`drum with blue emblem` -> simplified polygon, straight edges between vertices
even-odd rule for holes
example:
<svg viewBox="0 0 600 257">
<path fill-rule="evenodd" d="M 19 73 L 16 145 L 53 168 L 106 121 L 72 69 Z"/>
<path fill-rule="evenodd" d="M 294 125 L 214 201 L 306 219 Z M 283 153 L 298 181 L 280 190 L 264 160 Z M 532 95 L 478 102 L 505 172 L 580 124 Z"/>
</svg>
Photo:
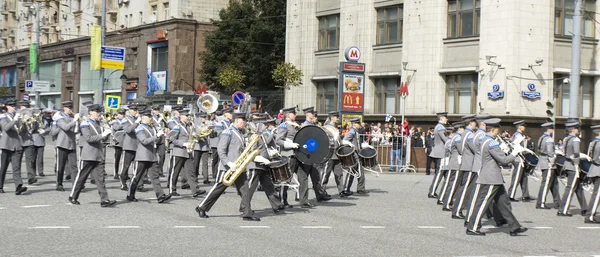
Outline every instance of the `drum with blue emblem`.
<svg viewBox="0 0 600 257">
<path fill-rule="evenodd" d="M 321 127 L 314 125 L 308 125 L 301 128 L 298 131 L 295 136 L 293 142 L 299 144 L 299 148 L 295 149 L 295 157 L 304 164 L 310 165 L 327 162 L 332 156 L 335 150 L 335 140 L 333 136 Z"/>
</svg>

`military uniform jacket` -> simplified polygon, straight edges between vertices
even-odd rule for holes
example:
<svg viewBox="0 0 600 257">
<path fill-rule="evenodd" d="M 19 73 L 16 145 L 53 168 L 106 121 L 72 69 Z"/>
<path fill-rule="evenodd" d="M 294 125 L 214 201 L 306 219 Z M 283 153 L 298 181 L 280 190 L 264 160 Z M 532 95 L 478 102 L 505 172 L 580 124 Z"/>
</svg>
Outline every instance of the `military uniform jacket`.
<svg viewBox="0 0 600 257">
<path fill-rule="evenodd" d="M 538 142 L 538 154 L 539 158 L 538 167 L 543 170 L 555 168 L 555 164 L 551 166 L 551 159 L 555 157 L 555 153 L 554 144 L 553 138 L 549 135 L 544 133 L 540 138 Z"/>
<path fill-rule="evenodd" d="M 56 121 L 53 121 L 50 127 L 50 135 L 53 141 L 56 141 L 57 139 L 58 134 L 60 129 L 58 127 L 56 123 Z"/>
<path fill-rule="evenodd" d="M 144 123 L 142 123 L 134 130 L 135 134 L 137 143 L 135 161 L 143 161 L 154 162 L 158 161 L 156 151 L 156 145 L 159 139 L 157 136 L 157 132 L 154 127 Z"/>
<path fill-rule="evenodd" d="M 336 129 L 337 132 L 338 130 L 338 136 L 339 134 L 339 130 L 332 124 L 328 122 L 327 122 L 323 125 L 326 126 L 330 126 Z M 341 142 L 334 141 L 334 148 L 332 149 L 337 149 L 339 147 L 339 143 Z M 334 153 L 331 157 L 331 159 L 336 160 L 340 159 L 339 158 L 337 155 L 337 154 Z"/>
<path fill-rule="evenodd" d="M 466 128 L 461 137 L 461 143 L 460 147 L 461 151 L 462 161 L 460 165 L 460 171 L 471 171 L 474 160 L 475 149 L 473 148 L 474 132 L 470 128 Z"/>
<path fill-rule="evenodd" d="M 132 116 L 128 115 L 122 122 L 123 130 L 125 134 L 122 146 L 123 150 L 136 151 L 139 147 L 138 148 L 137 134 L 136 136 L 137 131 L 135 130 L 140 126 L 135 122 L 136 118 Z"/>
<path fill-rule="evenodd" d="M 600 177 L 600 138 L 597 137 L 590 143 L 589 148 L 588 154 L 592 159 L 592 164 L 590 169 L 588 172 L 587 176 L 590 177 Z"/>
<path fill-rule="evenodd" d="M 275 146 L 276 148 L 274 137 L 274 133 L 268 129 L 261 133 L 261 138 L 254 148 L 259 150 L 259 155 L 269 160 L 273 160 L 273 158 L 269 155 L 268 148 L 275 149 Z M 261 163 L 251 162 L 248 167 L 248 169 L 252 169 L 269 170 L 267 165 L 259 164 Z"/>
<path fill-rule="evenodd" d="M 452 138 L 452 137 L 448 136 L 450 137 L 446 137 L 446 140 L 444 146 L 444 156 L 442 159 L 444 160 L 444 164 L 440 166 L 442 170 L 449 170 L 448 166 L 450 157 L 451 157 Z"/>
<path fill-rule="evenodd" d="M 169 136 L 169 140 L 173 146 L 172 151 L 172 155 L 177 157 L 188 158 L 193 158 L 193 153 L 188 153 L 186 148 L 184 144 L 189 142 L 190 134 L 194 132 L 192 130 L 195 128 L 185 123 L 180 123 L 180 125 L 173 127 L 173 128 Z"/>
<path fill-rule="evenodd" d="M 576 171 L 574 160 L 573 161 L 574 158 L 579 159 L 580 149 L 580 139 L 577 137 L 571 134 L 570 134 L 562 141 L 564 142 L 563 149 L 566 159 L 566 160 L 563 167 L 564 170 Z"/>
<path fill-rule="evenodd" d="M 481 153 L 482 157 L 482 167 L 479 173 L 477 181 L 478 184 L 493 185 L 503 185 L 504 183 L 503 177 L 501 171 L 501 166 L 505 166 L 513 162 L 515 158 L 511 155 L 506 155 L 500 148 L 500 143 L 493 137 L 487 134 L 484 143 L 483 141 Z"/>
<path fill-rule="evenodd" d="M 203 139 L 198 140 L 194 148 L 194 150 L 201 151 L 209 151 L 210 149 L 210 147 L 208 137 L 201 138 Z M 199 134 L 200 132 L 200 128 L 202 125 L 202 118 L 198 118 L 200 119 L 195 119 L 196 123 L 194 127 L 195 131 Z"/>
<path fill-rule="evenodd" d="M 444 146 L 447 140 L 446 136 L 445 135 L 446 129 L 443 124 L 438 122 L 438 123 L 434 129 L 434 144 L 430 157 L 435 158 L 444 158 L 445 154 L 445 148 Z"/>
<path fill-rule="evenodd" d="M 475 134 L 473 140 L 472 145 L 472 149 L 474 153 L 474 155 L 472 167 L 471 171 L 474 172 L 479 172 L 481 168 L 481 161 L 482 163 L 481 156 L 481 145 L 482 145 L 484 141 L 483 141 L 486 137 L 486 133 L 483 129 L 479 128 Z"/>
<path fill-rule="evenodd" d="M 23 124 L 23 128 L 22 129 L 19 133 L 19 135 L 21 138 L 22 145 L 23 147 L 32 146 L 34 145 L 33 138 L 33 133 L 29 134 L 30 127 Z M 29 109 L 25 109 L 27 110 L 22 110 L 22 115 L 26 112 L 30 115 L 32 115 L 32 111 Z M 37 124 L 37 121 L 30 125 L 33 126 L 33 129 L 39 128 L 39 124 Z"/>
<path fill-rule="evenodd" d="M 522 132 L 517 131 L 513 134 L 512 141 L 513 142 L 514 142 L 520 139 L 522 139 L 520 143 L 520 145 L 524 148 L 526 148 L 526 139 L 525 139 L 523 134 L 520 133 Z M 520 165 L 521 159 L 522 158 L 515 158 L 514 163 L 516 165 Z"/>
<path fill-rule="evenodd" d="M 213 132 L 211 136 L 210 135 L 210 139 L 209 143 L 211 148 L 217 148 L 218 146 L 221 133 L 230 126 L 230 121 L 222 116 L 219 116 L 214 120 L 212 125 L 214 125 Z"/>
<path fill-rule="evenodd" d="M 103 162 L 105 159 L 103 139 L 102 133 L 103 133 L 102 127 L 100 126 L 99 122 L 92 119 L 90 119 L 81 122 L 80 128 L 81 134 L 80 141 L 80 145 L 82 148 L 81 152 L 80 159 L 84 161 L 96 161 Z"/>
<path fill-rule="evenodd" d="M 358 134 L 358 130 L 354 128 L 351 128 L 346 134 L 343 139 L 344 140 L 351 142 L 355 150 L 356 151 L 358 152 L 360 150 L 359 145 Z"/>
<path fill-rule="evenodd" d="M 110 124 L 111 128 L 113 131 L 113 139 L 114 139 L 116 143 L 115 147 L 123 147 L 124 139 L 125 138 L 124 125 L 129 122 L 124 118 L 122 119 L 116 119 L 112 120 Z"/>
<path fill-rule="evenodd" d="M 293 141 L 298 129 L 299 125 L 293 121 L 287 120 L 281 123 L 278 127 L 275 139 L 276 143 L 279 148 L 281 155 L 285 157 L 289 157 L 294 155 L 293 149 L 285 149 L 284 143 L 286 139 Z"/>
<path fill-rule="evenodd" d="M 36 124 L 36 128 L 33 133 L 32 135 L 33 141 L 33 145 L 37 147 L 40 147 L 45 146 L 45 136 L 48 135 L 50 131 L 44 129 L 43 133 L 39 133 L 42 128 L 41 126 L 42 125 L 37 122 L 35 122 Z"/>
<path fill-rule="evenodd" d="M 76 134 L 75 132 L 77 128 L 78 122 L 68 115 L 62 112 L 57 112 L 54 117 L 54 121 L 55 121 L 58 128 L 58 133 L 56 141 L 56 146 L 65 149 L 72 150 L 76 149 Z"/>
<path fill-rule="evenodd" d="M 457 133 L 455 133 L 451 140 L 450 157 L 448 167 L 447 165 L 448 170 L 458 170 L 460 166 L 459 159 L 460 154 L 461 156 L 461 142 L 462 142 L 461 138 L 461 134 Z"/>
<path fill-rule="evenodd" d="M 160 115 L 153 115 L 153 119 L 156 124 L 159 124 L 160 127 L 165 128 L 166 128 L 166 123 L 162 118 Z M 156 144 L 159 145 L 164 144 L 165 140 L 164 139 L 165 135 L 161 136 L 159 142 Z"/>
<path fill-rule="evenodd" d="M 14 120 L 14 113 L 8 112 L 0 115 L 0 125 L 3 132 L 0 138 L 0 149 L 14 151 L 23 150 L 21 138 L 17 130 L 18 125 L 19 127 L 19 121 Z"/>
<path fill-rule="evenodd" d="M 234 163 L 238 159 L 245 148 L 246 143 L 246 139 L 243 133 L 233 126 L 233 125 L 226 129 L 222 132 L 219 139 L 219 143 L 217 147 L 217 152 L 220 159 L 219 170 L 227 170 L 231 167 L 226 166 L 228 162 Z"/>
</svg>

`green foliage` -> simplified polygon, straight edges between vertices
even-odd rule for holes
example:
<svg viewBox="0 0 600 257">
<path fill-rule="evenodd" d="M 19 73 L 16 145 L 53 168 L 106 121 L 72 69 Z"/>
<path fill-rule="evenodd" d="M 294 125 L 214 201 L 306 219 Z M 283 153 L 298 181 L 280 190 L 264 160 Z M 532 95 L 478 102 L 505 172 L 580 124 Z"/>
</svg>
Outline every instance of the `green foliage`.
<svg viewBox="0 0 600 257">
<path fill-rule="evenodd" d="M 0 87 L 0 96 L 7 96 L 9 93 L 9 88 L 7 87 Z"/>
<path fill-rule="evenodd" d="M 297 69 L 293 64 L 287 62 L 283 62 L 278 64 L 272 73 L 272 78 L 276 85 L 275 87 L 280 88 L 289 89 L 290 87 L 294 87 L 302 85 L 302 78 L 303 74 L 301 70 Z"/>
<path fill-rule="evenodd" d="M 234 91 L 239 90 L 243 88 L 243 82 L 245 77 L 241 71 L 232 66 L 226 66 L 225 68 L 218 73 L 218 78 L 219 84 L 223 86 L 227 91 Z"/>
<path fill-rule="evenodd" d="M 201 79 L 207 83 L 208 87 L 212 90 L 229 93 L 233 90 L 244 90 L 248 91 L 269 90 L 275 89 L 275 84 L 272 73 L 276 66 L 283 61 L 285 52 L 286 0 L 239 0 L 231 1 L 226 9 L 222 9 L 219 14 L 220 20 L 212 22 L 218 29 L 207 33 L 205 45 L 206 50 L 198 55 L 203 63 L 202 68 L 198 70 Z M 230 78 L 220 79 L 234 74 L 227 71 L 227 66 L 242 73 L 242 82 L 238 83 Z M 233 84 L 221 84 L 226 81 Z M 220 76 L 223 72 L 228 76 Z"/>
</svg>

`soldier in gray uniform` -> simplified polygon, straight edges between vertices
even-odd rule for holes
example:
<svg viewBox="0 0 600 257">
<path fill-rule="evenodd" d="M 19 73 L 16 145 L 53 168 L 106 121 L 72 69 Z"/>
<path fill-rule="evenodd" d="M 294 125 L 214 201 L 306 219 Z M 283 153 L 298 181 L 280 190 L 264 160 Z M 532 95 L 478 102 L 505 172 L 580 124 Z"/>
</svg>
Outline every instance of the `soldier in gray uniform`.
<svg viewBox="0 0 600 257">
<path fill-rule="evenodd" d="M 545 201 L 549 191 L 551 192 L 554 200 L 554 207 L 558 209 L 560 202 L 558 179 L 556 173 L 555 158 L 556 158 L 553 138 L 554 126 L 552 122 L 548 122 L 541 125 L 541 126 L 545 131 L 538 141 L 538 154 L 539 158 L 538 167 L 542 172 L 542 179 L 537 201 L 536 205 L 536 209 L 549 209 L 552 207 L 546 206 Z"/>
<path fill-rule="evenodd" d="M 465 205 L 468 188 L 473 181 L 474 173 L 471 171 L 474 159 L 475 149 L 473 146 L 473 141 L 475 134 L 474 130 L 477 129 L 476 115 L 469 115 L 461 117 L 466 126 L 462 135 L 459 147 L 461 154 L 461 160 L 458 178 L 459 180 L 452 209 L 452 219 L 466 219 L 462 212 L 466 205 Z"/>
<path fill-rule="evenodd" d="M 163 139 L 162 137 L 157 144 L 157 152 L 159 160 L 158 163 L 161 178 L 162 177 L 164 177 L 164 171 L 163 171 L 165 160 L 166 150 L 165 143 L 165 139 L 163 135 Z M 161 107 L 157 105 L 154 105 L 153 107 L 152 105 L 153 122 L 159 126 L 160 128 L 167 129 L 166 122 L 163 118 L 162 114 L 160 113 Z"/>
<path fill-rule="evenodd" d="M 56 143 L 59 131 L 60 130 L 56 124 L 56 121 L 54 121 L 54 117 L 58 117 L 59 113 L 57 112 L 52 116 L 53 120 L 50 127 L 50 131 L 49 135 L 51 136 L 52 141 Z M 55 156 L 54 161 L 55 159 L 54 167 L 54 171 L 55 175 L 57 174 L 58 160 L 58 149 L 56 146 L 54 150 Z"/>
<path fill-rule="evenodd" d="M 201 170 L 204 179 L 202 184 L 210 184 L 209 176 L 208 171 L 208 160 L 210 147 L 208 137 L 204 137 L 197 142 L 194 148 L 193 165 L 193 169 L 195 172 L 197 178 L 199 177 L 200 169 L 200 164 L 202 164 Z M 194 121 L 196 123 L 194 127 L 199 133 L 199 129 L 202 127 L 212 128 L 211 127 L 206 120 L 206 113 L 197 113 L 197 117 Z"/>
<path fill-rule="evenodd" d="M 530 197 L 528 189 L 528 177 L 524 170 L 524 164 L 520 158 L 516 158 L 513 164 L 514 168 L 513 168 L 511 184 L 510 189 L 509 187 L 510 200 L 514 202 L 519 202 L 516 198 L 516 191 L 518 186 L 521 185 L 522 195 L 523 195 L 522 200 L 527 202 L 534 199 Z M 517 128 L 517 131 L 513 134 L 512 139 L 513 144 L 519 144 L 523 147 L 526 147 L 525 142 L 527 137 L 523 134 L 526 130 L 526 126 L 525 121 L 521 120 L 513 123 Z"/>
<path fill-rule="evenodd" d="M 167 121 L 167 128 L 166 135 L 167 139 L 170 138 L 171 133 L 173 133 L 173 128 L 180 125 L 180 116 L 179 111 L 183 110 L 183 106 L 179 105 L 176 105 L 171 107 L 171 116 Z M 172 152 L 173 146 L 172 142 L 169 141 L 168 149 L 169 151 L 169 158 L 168 169 L 167 174 L 171 174 L 174 164 L 175 157 Z M 167 181 L 170 181 L 170 177 L 167 176 Z M 184 188 L 187 185 L 183 184 Z"/>
<path fill-rule="evenodd" d="M 208 212 L 227 188 L 222 182 L 222 180 L 227 171 L 236 169 L 236 161 L 240 156 L 246 147 L 246 138 L 242 131 L 246 125 L 246 113 L 233 113 L 233 122 L 231 126 L 223 131 L 220 136 L 218 148 L 217 147 L 220 160 L 219 171 L 216 182 L 211 189 L 206 197 L 195 209 L 200 218 L 208 218 L 207 212 Z M 242 201 L 241 205 L 245 207 L 243 215 L 243 220 L 248 221 L 260 221 L 260 218 L 254 217 L 254 213 L 250 207 L 250 199 L 248 189 L 247 175 L 244 171 L 235 181 L 234 183 L 241 195 Z"/>
<path fill-rule="evenodd" d="M 592 160 L 592 164 L 588 172 L 587 177 L 592 180 L 594 187 L 590 203 L 588 207 L 590 211 L 589 216 L 584 218 L 584 223 L 600 223 L 595 216 L 598 210 L 598 207 L 600 203 L 600 125 L 596 125 L 591 127 L 595 137 L 588 147 L 588 156 L 590 156 Z"/>
<path fill-rule="evenodd" d="M 114 179 L 119 179 L 119 172 L 121 168 L 123 153 L 123 146 L 125 135 L 124 130 L 122 126 L 128 122 L 125 118 L 126 109 L 121 108 L 117 110 L 117 117 L 111 121 L 110 126 L 114 133 L 113 135 L 114 147 Z"/>
<path fill-rule="evenodd" d="M 438 195 L 436 193 L 440 181 L 442 176 L 440 168 L 440 163 L 445 154 L 445 145 L 447 138 L 445 134 L 446 130 L 445 125 L 448 121 L 447 116 L 448 112 L 441 112 L 436 114 L 438 118 L 438 123 L 434 129 L 434 144 L 430 156 L 434 160 L 435 166 L 435 176 L 434 176 L 429 190 L 428 197 L 431 198 L 438 198 Z"/>
<path fill-rule="evenodd" d="M 480 185 L 476 183 L 481 166 L 481 159 L 482 145 L 486 136 L 487 131 L 486 128 L 487 127 L 484 121 L 491 117 L 488 115 L 477 115 L 476 120 L 479 126 L 473 140 L 474 158 L 471 172 L 472 171 L 473 175 L 472 182 L 469 186 L 468 191 L 466 206 L 468 207 L 467 212 L 465 216 L 465 220 L 464 225 L 467 226 L 469 222 L 473 212 L 475 201 L 479 191 Z"/>
<path fill-rule="evenodd" d="M 334 153 L 331 158 L 326 163 L 321 183 L 326 195 L 330 195 L 326 191 L 326 189 L 330 176 L 333 170 L 334 177 L 338 190 L 340 197 L 344 197 L 348 196 L 350 192 L 344 192 L 344 175 L 339 157 Z M 329 113 L 329 120 L 324 123 L 324 126 L 329 126 L 333 128 L 337 131 L 339 137 L 339 131 L 337 127 L 339 120 L 339 112 L 333 111 Z M 334 144 L 334 149 L 338 149 L 340 141 L 336 141 Z"/>
<path fill-rule="evenodd" d="M 359 138 L 359 133 L 358 129 L 360 128 L 360 118 L 356 118 L 349 121 L 352 125 L 352 127 L 344 137 L 341 144 L 352 145 L 355 150 L 356 155 L 360 149 Z M 369 193 L 365 189 L 365 175 L 360 164 L 353 168 L 358 169 L 358 173 L 362 175 L 358 178 L 357 189 L 357 194 L 363 195 Z M 354 180 L 354 176 L 346 173 L 346 177 L 344 185 L 344 195 L 351 195 L 351 186 Z"/>
<path fill-rule="evenodd" d="M 67 181 L 71 176 L 75 176 L 78 169 L 77 166 L 76 141 L 76 136 L 79 126 L 80 114 L 76 114 L 72 117 L 73 113 L 72 109 L 73 105 L 72 101 L 66 101 L 62 103 L 63 111 L 58 113 L 53 117 L 59 130 L 56 141 L 56 147 L 58 148 L 57 155 L 57 178 L 56 191 L 64 191 L 63 182 L 64 173 L 67 171 Z"/>
<path fill-rule="evenodd" d="M 23 152 L 23 148 L 21 144 L 21 138 L 17 129 L 19 127 L 20 123 L 19 119 L 20 115 L 15 113 L 16 102 L 13 100 L 9 100 L 4 103 L 7 109 L 7 113 L 0 114 L 0 126 L 2 129 L 3 134 L 0 138 L 0 148 L 2 152 L 0 160 L 0 193 L 4 193 L 3 187 L 9 163 L 11 164 L 13 172 L 13 178 L 16 188 L 15 194 L 19 195 L 28 190 L 27 187 L 23 186 L 23 182 L 21 176 L 21 164 Z"/>
<path fill-rule="evenodd" d="M 466 232 L 467 235 L 485 236 L 485 233 L 480 231 L 481 218 L 488 208 L 493 199 L 497 204 L 497 213 L 495 210 L 494 215 L 500 214 L 507 220 L 510 230 L 510 235 L 515 236 L 526 231 L 527 228 L 522 227 L 513 214 L 511 210 L 511 203 L 504 186 L 504 182 L 501 171 L 501 166 L 510 164 L 518 154 L 525 149 L 520 146 L 516 146 L 513 150 L 513 152 L 508 155 L 500 149 L 500 142 L 497 141 L 496 137 L 499 133 L 500 119 L 489 119 L 484 121 L 487 126 L 487 133 L 482 146 L 482 165 L 477 182 L 480 186 L 480 190 L 475 203 L 475 213 L 469 223 Z"/>
<path fill-rule="evenodd" d="M 180 125 L 173 127 L 168 140 L 173 143 L 173 148 L 171 154 L 175 156 L 174 165 L 172 172 L 169 176 L 170 180 L 168 182 L 170 196 L 180 196 L 177 192 L 177 180 L 181 171 L 182 171 L 188 182 L 194 198 L 197 197 L 206 192 L 205 190 L 198 190 L 196 172 L 193 168 L 193 151 L 190 152 L 187 150 L 189 146 L 190 137 L 193 133 L 197 133 L 194 126 L 190 123 L 189 116 L 190 115 L 189 110 L 183 110 L 179 112 L 180 116 Z"/>
<path fill-rule="evenodd" d="M 33 184 L 37 182 L 35 166 L 36 164 L 36 151 L 37 149 L 34 144 L 33 134 L 34 130 L 36 132 L 40 125 L 35 122 L 28 126 L 23 123 L 22 128 L 19 132 L 25 156 L 25 162 L 27 171 L 28 183 L 29 185 Z M 19 103 L 21 116 L 26 113 L 29 115 L 33 115 L 33 109 L 30 109 L 30 103 L 27 101 L 20 101 Z"/>
<path fill-rule="evenodd" d="M 33 144 L 35 148 L 35 152 L 34 153 L 35 159 L 33 163 L 34 165 L 33 169 L 36 171 L 38 176 L 45 177 L 43 164 L 45 143 L 45 136 L 49 134 L 49 130 L 44 129 L 44 125 L 37 122 L 34 123 L 34 128 L 32 136 L 33 138 Z"/>
<path fill-rule="evenodd" d="M 449 163 L 447 164 L 447 168 L 449 171 L 447 179 L 447 183 L 449 186 L 446 190 L 444 196 L 442 200 L 444 204 L 443 211 L 452 211 L 450 207 L 453 203 L 454 195 L 456 191 L 457 184 L 459 183 L 459 170 L 461 163 L 462 148 L 461 150 L 462 135 L 464 132 L 464 128 L 465 126 L 463 122 L 456 122 L 452 124 L 455 131 L 454 135 L 452 135 L 450 153 Z"/>
<path fill-rule="evenodd" d="M 440 193 L 438 197 L 437 205 L 444 205 L 444 198 L 448 189 L 449 182 L 450 178 L 450 171 L 448 168 L 450 161 L 452 145 L 452 139 L 455 132 L 455 128 L 450 125 L 446 125 L 446 142 L 444 146 L 445 153 L 443 158 L 440 162 L 440 183 L 442 178 L 444 178 L 443 186 L 442 187 Z"/>
<path fill-rule="evenodd" d="M 331 196 L 327 195 L 321 185 L 320 173 L 316 167 L 312 165 L 300 164 L 304 173 L 300 172 L 298 176 L 299 184 L 299 193 L 300 203 L 302 208 L 309 208 L 313 206 L 308 200 L 308 176 L 310 176 L 314 191 L 318 202 L 331 200 Z M 305 112 L 306 120 L 302 123 L 301 127 L 312 125 L 318 126 L 317 114 L 314 109 L 314 107 L 310 107 L 303 109 L 304 114 Z M 362 188 L 364 192 L 364 180 L 362 183 L 363 187 Z M 348 188 L 352 185 L 351 179 Z M 306 182 L 302 182 L 302 180 L 306 180 Z M 306 185 L 305 189 L 302 185 Z M 359 190 L 360 188 L 360 182 L 359 183 Z"/>
<path fill-rule="evenodd" d="M 145 110 L 140 113 L 142 120 L 138 127 L 135 129 L 135 133 L 137 141 L 137 146 L 135 158 L 135 171 L 130 183 L 128 193 L 126 200 L 133 202 L 138 202 L 135 196 L 136 190 L 142 178 L 148 173 L 156 196 L 159 203 L 163 203 L 172 197 L 165 194 L 160 184 L 160 178 L 157 155 L 156 152 L 156 145 L 161 136 L 164 135 L 164 131 L 157 131 L 152 125 L 152 114 L 150 110 Z"/>
<path fill-rule="evenodd" d="M 233 108 L 226 108 L 222 110 L 217 110 L 215 113 L 215 118 L 212 122 L 213 127 L 213 132 L 210 136 L 209 145 L 210 143 L 212 161 L 211 165 L 213 178 L 216 180 L 217 178 L 217 174 L 219 170 L 219 162 L 220 164 L 219 156 L 217 151 L 217 147 L 219 142 L 220 135 L 222 131 L 230 127 L 232 116 Z"/>
<path fill-rule="evenodd" d="M 128 190 L 127 183 L 129 169 L 134 160 L 136 156 L 136 152 L 138 148 L 138 143 L 136 135 L 136 129 L 141 121 L 141 118 L 138 113 L 139 106 L 135 105 L 129 105 L 128 115 L 125 118 L 121 123 L 125 137 L 124 135 L 123 146 L 124 153 L 123 156 L 123 165 L 121 170 L 120 175 L 121 190 L 126 191 Z"/>
<path fill-rule="evenodd" d="M 111 130 L 103 131 L 100 121 L 100 114 L 102 110 L 101 106 L 97 104 L 88 106 L 88 119 L 81 122 L 80 127 L 81 134 L 80 143 L 83 147 L 80 157 L 83 163 L 81 169 L 79 170 L 75 179 L 75 184 L 68 199 L 71 204 L 80 205 L 78 200 L 80 192 L 83 188 L 90 173 L 96 185 L 101 199 L 100 207 L 109 207 L 116 204 L 116 200 L 109 200 L 107 191 L 105 186 L 104 169 L 105 154 L 103 141 L 111 134 Z"/>
<path fill-rule="evenodd" d="M 284 157 L 289 157 L 289 163 L 290 169 L 292 173 L 297 173 L 300 164 L 298 160 L 295 156 L 294 149 L 298 149 L 299 144 L 293 142 L 293 140 L 297 131 L 301 126 L 295 122 L 296 114 L 296 107 L 282 109 L 285 116 L 285 121 L 280 123 L 277 129 L 275 141 L 280 150 L 280 154 Z M 294 207 L 288 203 L 287 198 L 287 187 L 284 186 L 283 193 L 279 196 L 285 206 L 289 208 Z"/>
<path fill-rule="evenodd" d="M 566 158 L 563 168 L 566 172 L 568 176 L 568 179 L 557 216 L 573 216 L 569 212 L 570 204 L 572 199 L 573 193 L 575 193 L 579 202 L 582 216 L 586 216 L 587 212 L 587 206 L 583 188 L 581 184 L 579 166 L 578 168 L 580 157 L 580 141 L 579 137 L 580 129 L 580 125 L 578 121 L 565 124 L 566 128 L 569 133 L 567 137 L 563 139 L 563 143 L 562 148 Z"/>
</svg>

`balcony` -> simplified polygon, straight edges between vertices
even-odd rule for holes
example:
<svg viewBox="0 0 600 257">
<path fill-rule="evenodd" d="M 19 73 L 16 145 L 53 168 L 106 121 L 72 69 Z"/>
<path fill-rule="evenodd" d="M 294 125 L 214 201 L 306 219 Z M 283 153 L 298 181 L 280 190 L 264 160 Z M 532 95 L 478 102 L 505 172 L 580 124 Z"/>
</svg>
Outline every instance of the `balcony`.
<svg viewBox="0 0 600 257">
<path fill-rule="evenodd" d="M 106 0 L 106 13 L 112 15 L 117 15 L 118 11 L 118 7 L 117 2 L 116 0 Z M 101 17 L 102 15 L 102 2 L 100 1 L 94 5 L 94 16 L 97 17 Z"/>
<path fill-rule="evenodd" d="M 15 13 L 16 13 L 16 0 L 5 0 L 4 4 L 2 7 L 2 14 Z"/>
</svg>

